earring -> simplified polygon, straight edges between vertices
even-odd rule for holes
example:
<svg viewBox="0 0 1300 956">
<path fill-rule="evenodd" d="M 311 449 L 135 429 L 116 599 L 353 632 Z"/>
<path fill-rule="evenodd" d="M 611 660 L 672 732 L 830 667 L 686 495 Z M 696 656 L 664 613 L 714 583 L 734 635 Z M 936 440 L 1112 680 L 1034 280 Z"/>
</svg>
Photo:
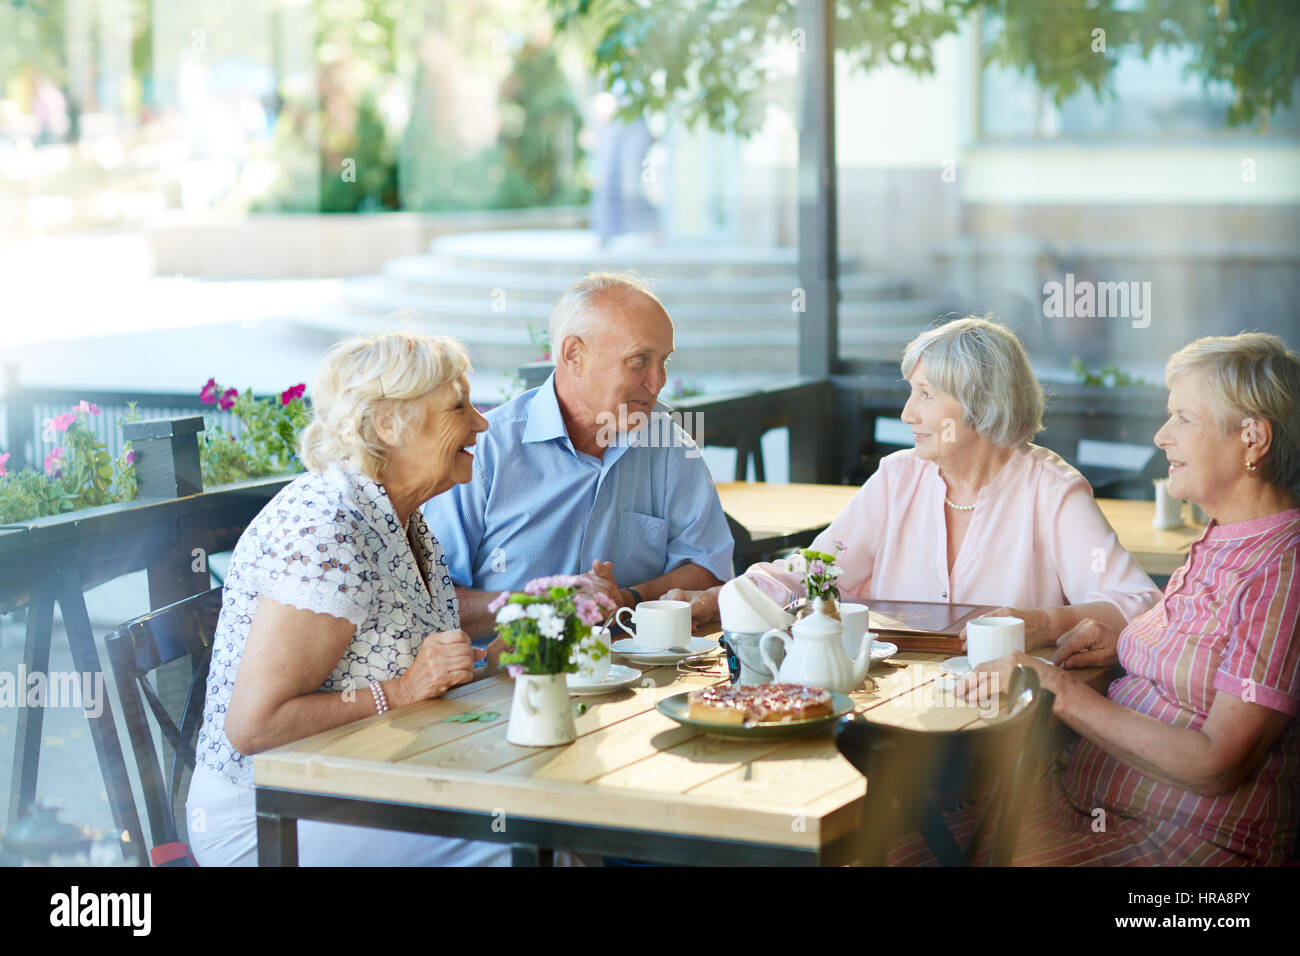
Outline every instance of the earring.
<svg viewBox="0 0 1300 956">
<path fill-rule="evenodd" d="M 1251 476 L 1255 475 L 1257 468 L 1256 464 L 1250 461 L 1246 461 L 1245 466 L 1246 470 Z"/>
</svg>

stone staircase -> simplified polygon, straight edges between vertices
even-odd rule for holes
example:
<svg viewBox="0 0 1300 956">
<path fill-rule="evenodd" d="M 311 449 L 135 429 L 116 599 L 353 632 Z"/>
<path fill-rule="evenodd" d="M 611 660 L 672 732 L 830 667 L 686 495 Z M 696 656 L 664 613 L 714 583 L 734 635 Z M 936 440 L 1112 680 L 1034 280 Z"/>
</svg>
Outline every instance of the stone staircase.
<svg viewBox="0 0 1300 956">
<path fill-rule="evenodd" d="M 431 242 L 430 254 L 391 259 L 379 275 L 346 280 L 340 303 L 296 319 L 315 328 L 347 333 L 401 326 L 414 321 L 464 341 L 479 371 L 505 371 L 539 357 L 529 327 L 539 333 L 548 326 L 551 304 L 571 281 L 589 271 L 633 271 L 646 278 L 668 308 L 675 324 L 674 373 L 705 374 L 721 372 L 792 374 L 796 366 L 799 315 L 792 308 L 797 281 L 797 249 L 715 244 L 658 246 L 631 236 L 602 249 L 593 234 L 584 230 L 503 230 L 442 236 Z M 840 352 L 846 358 L 897 359 L 904 343 L 946 309 L 942 303 L 914 297 L 906 280 L 867 271 L 848 258 L 841 263 Z M 420 313 L 419 317 L 393 315 L 404 312 Z"/>
</svg>

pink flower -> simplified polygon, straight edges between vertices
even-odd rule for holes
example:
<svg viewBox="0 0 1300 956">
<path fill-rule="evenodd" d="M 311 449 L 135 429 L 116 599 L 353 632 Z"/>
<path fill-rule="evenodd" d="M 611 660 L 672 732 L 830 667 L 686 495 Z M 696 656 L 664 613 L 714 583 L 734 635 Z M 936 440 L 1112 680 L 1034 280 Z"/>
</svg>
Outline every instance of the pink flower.
<svg viewBox="0 0 1300 956">
<path fill-rule="evenodd" d="M 282 405 L 288 406 L 294 399 L 302 397 L 305 392 L 306 384 L 299 384 L 282 392 L 280 397 Z"/>
<path fill-rule="evenodd" d="M 60 446 L 56 446 L 46 457 L 44 461 L 44 470 L 51 478 L 59 478 L 62 474 L 61 461 L 64 454 L 64 449 Z"/>
<path fill-rule="evenodd" d="M 523 665 L 515 663 L 516 664 L 508 664 L 506 668 L 508 674 L 512 679 L 517 678 L 524 673 Z"/>
<path fill-rule="evenodd" d="M 5 465 L 10 456 L 11 453 L 0 454 L 0 477 L 7 475 L 7 471 Z"/>
<path fill-rule="evenodd" d="M 815 576 L 819 576 L 826 573 L 826 566 L 822 560 L 818 559 L 812 562 L 808 565 L 807 572 L 810 575 Z"/>
<path fill-rule="evenodd" d="M 216 394 L 217 386 L 214 379 L 210 378 L 200 393 L 200 402 L 206 404 L 216 404 L 217 400 Z"/>
<path fill-rule="evenodd" d="M 74 411 L 78 412 L 99 415 L 101 411 L 96 403 L 89 403 L 83 398 Z"/>
<path fill-rule="evenodd" d="M 127 465 L 133 465 L 139 457 L 137 452 L 133 449 L 126 451 L 124 460 Z"/>
<path fill-rule="evenodd" d="M 842 539 L 836 538 L 834 542 L 836 551 L 846 551 L 847 549 Z"/>
<path fill-rule="evenodd" d="M 582 622 L 589 626 L 594 626 L 601 622 L 602 616 L 600 607 L 590 594 L 580 592 L 574 596 L 575 611 Z"/>
<path fill-rule="evenodd" d="M 62 432 L 66 432 L 67 428 L 75 422 L 77 417 L 76 412 L 68 412 L 51 419 L 48 423 L 53 429 Z"/>
<path fill-rule="evenodd" d="M 488 609 L 494 614 L 502 608 L 508 601 L 511 595 L 510 591 L 502 591 L 489 604 Z"/>
<path fill-rule="evenodd" d="M 218 405 L 221 410 L 228 410 L 235 404 L 235 400 L 238 396 L 238 389 L 230 388 L 223 393 L 218 401 Z"/>
<path fill-rule="evenodd" d="M 554 587 L 565 588 L 580 588 L 586 584 L 586 579 L 580 576 L 572 575 L 555 575 L 530 580 L 525 586 L 525 592 L 530 595 L 539 595 L 545 593 Z"/>
</svg>

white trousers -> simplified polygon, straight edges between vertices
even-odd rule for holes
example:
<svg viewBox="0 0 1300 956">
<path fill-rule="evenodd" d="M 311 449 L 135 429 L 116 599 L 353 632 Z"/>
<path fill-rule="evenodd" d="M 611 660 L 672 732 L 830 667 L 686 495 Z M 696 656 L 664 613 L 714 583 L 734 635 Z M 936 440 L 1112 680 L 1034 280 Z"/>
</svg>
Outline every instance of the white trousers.
<svg viewBox="0 0 1300 956">
<path fill-rule="evenodd" d="M 302 820 L 297 823 L 300 866 L 510 866 L 510 845 Z M 200 867 L 255 866 L 258 862 L 254 790 L 237 785 L 199 765 L 194 772 L 186 804 L 189 845 Z M 573 864 L 567 854 L 555 854 L 556 865 Z"/>
</svg>

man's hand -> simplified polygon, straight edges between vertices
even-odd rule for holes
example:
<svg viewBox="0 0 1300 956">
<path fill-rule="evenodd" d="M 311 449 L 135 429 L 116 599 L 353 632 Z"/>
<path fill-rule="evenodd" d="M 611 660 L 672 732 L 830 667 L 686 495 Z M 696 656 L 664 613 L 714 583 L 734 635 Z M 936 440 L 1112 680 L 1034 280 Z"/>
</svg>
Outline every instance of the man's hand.
<svg viewBox="0 0 1300 956">
<path fill-rule="evenodd" d="M 612 563 L 594 560 L 591 571 L 583 576 L 586 580 L 585 590 L 595 594 L 602 594 L 610 600 L 615 608 L 625 606 L 628 602 L 624 600 L 623 594 L 616 581 L 614 576 Z"/>
<path fill-rule="evenodd" d="M 718 595 L 721 589 L 721 585 L 705 590 L 697 591 L 674 588 L 664 593 L 663 600 L 687 601 L 691 604 L 692 624 L 694 630 L 699 631 L 707 625 L 717 622 L 719 617 L 718 606 Z"/>
</svg>

